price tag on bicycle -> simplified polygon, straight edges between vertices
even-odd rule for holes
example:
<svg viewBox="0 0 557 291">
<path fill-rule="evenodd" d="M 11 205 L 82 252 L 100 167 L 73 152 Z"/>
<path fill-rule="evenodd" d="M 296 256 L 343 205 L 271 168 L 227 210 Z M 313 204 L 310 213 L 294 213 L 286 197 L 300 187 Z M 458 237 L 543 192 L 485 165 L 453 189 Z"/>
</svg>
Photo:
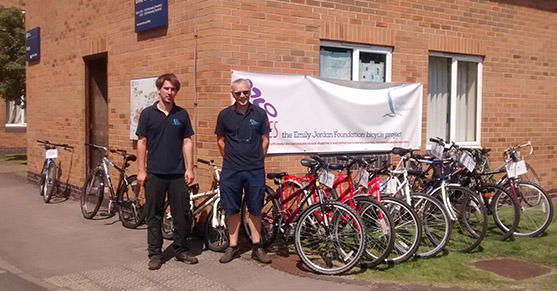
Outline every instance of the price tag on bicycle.
<svg viewBox="0 0 557 291">
<path fill-rule="evenodd" d="M 510 162 L 506 165 L 506 169 L 508 177 L 513 178 L 515 178 L 519 176 L 527 173 L 527 169 L 526 164 L 524 160 L 521 160 L 517 162 Z"/>
<path fill-rule="evenodd" d="M 442 159 L 443 154 L 444 150 L 444 147 L 441 145 L 437 143 L 432 143 L 431 152 L 433 156 L 439 159 Z"/>
<path fill-rule="evenodd" d="M 460 158 L 460 163 L 463 165 L 471 172 L 475 169 L 476 164 L 474 160 L 468 152 L 465 152 L 463 151 Z"/>
<path fill-rule="evenodd" d="M 365 169 L 360 169 L 359 172 L 359 185 L 363 186 L 363 187 L 367 188 L 369 183 L 369 172 Z"/>
<path fill-rule="evenodd" d="M 319 182 L 324 185 L 330 188 L 333 188 L 334 178 L 335 180 L 335 175 L 331 173 L 327 170 L 322 170 L 319 177 Z"/>
<path fill-rule="evenodd" d="M 48 159 L 56 159 L 58 155 L 58 153 L 57 149 L 48 149 L 50 150 L 46 150 L 45 158 Z"/>
</svg>

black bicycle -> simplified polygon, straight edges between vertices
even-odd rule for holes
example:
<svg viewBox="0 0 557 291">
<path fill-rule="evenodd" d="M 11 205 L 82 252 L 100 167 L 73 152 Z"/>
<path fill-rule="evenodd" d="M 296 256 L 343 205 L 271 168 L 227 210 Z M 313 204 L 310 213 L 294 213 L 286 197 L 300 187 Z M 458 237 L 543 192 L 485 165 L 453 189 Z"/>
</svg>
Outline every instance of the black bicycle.
<svg viewBox="0 0 557 291">
<path fill-rule="evenodd" d="M 46 141 L 37 140 L 38 143 L 43 145 L 45 149 L 45 158 L 42 170 L 39 177 L 40 191 L 40 195 L 42 196 L 45 203 L 48 203 L 51 199 L 57 188 L 57 183 L 58 167 L 55 162 L 55 161 L 58 156 L 57 146 L 67 150 L 73 149 L 73 147 L 67 144 L 59 144 L 53 143 Z"/>
<path fill-rule="evenodd" d="M 105 191 L 108 187 L 109 192 L 108 215 L 112 217 L 117 207 L 120 220 L 125 228 L 136 228 L 144 222 L 145 218 L 145 213 L 144 209 L 145 201 L 145 197 L 143 189 L 137 180 L 137 175 L 128 176 L 126 171 L 132 161 L 136 161 L 136 156 L 120 149 L 113 149 L 93 144 L 87 144 L 84 144 L 102 153 L 102 160 L 89 174 L 85 182 L 81 198 L 81 209 L 83 216 L 87 219 L 92 219 L 97 213 L 103 201 Z M 115 192 L 110 176 L 109 167 L 110 165 L 120 173 L 118 185 Z M 123 159 L 123 165 L 121 168 L 114 164 L 108 157 L 108 152 L 120 154 Z"/>
</svg>

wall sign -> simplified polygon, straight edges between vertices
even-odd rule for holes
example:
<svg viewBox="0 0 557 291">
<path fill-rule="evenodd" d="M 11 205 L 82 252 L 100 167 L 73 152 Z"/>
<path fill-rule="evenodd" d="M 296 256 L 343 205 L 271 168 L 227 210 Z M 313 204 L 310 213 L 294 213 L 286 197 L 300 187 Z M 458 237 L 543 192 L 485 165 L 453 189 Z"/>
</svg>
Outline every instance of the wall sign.
<svg viewBox="0 0 557 291">
<path fill-rule="evenodd" d="M 155 83 L 157 77 L 146 77 L 148 78 L 132 79 L 130 83 L 130 139 L 137 140 L 137 136 L 135 134 L 137 127 L 141 111 L 146 107 L 154 104 L 158 99 L 157 91 Z"/>
<path fill-rule="evenodd" d="M 168 0 L 135 0 L 135 33 L 139 32 L 162 26 L 168 26 Z"/>
<path fill-rule="evenodd" d="M 26 32 L 26 39 L 25 43 L 26 53 L 26 61 L 30 61 L 39 60 L 40 58 L 40 27 L 36 27 Z"/>
</svg>

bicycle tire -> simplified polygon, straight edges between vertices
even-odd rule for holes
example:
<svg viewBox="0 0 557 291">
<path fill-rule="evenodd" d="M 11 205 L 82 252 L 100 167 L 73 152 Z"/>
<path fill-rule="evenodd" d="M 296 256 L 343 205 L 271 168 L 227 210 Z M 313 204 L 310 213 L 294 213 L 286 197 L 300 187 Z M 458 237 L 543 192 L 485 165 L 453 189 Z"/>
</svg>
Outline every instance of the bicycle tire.
<svg viewBox="0 0 557 291">
<path fill-rule="evenodd" d="M 174 228 L 170 207 L 169 201 L 168 200 L 165 202 L 163 216 L 161 226 L 162 236 L 163 238 L 168 240 L 172 240 L 174 235 Z"/>
<path fill-rule="evenodd" d="M 382 197 L 381 203 L 388 210 L 394 226 L 395 239 L 393 248 L 386 260 L 387 263 L 401 263 L 412 257 L 419 247 L 422 235 L 422 224 L 417 214 L 413 208 L 405 202 L 399 199 L 390 197 Z"/>
<path fill-rule="evenodd" d="M 40 174 L 39 175 L 39 194 L 42 198 L 44 195 L 44 189 L 46 177 L 45 179 L 46 164 L 46 160 L 45 162 L 45 166 L 44 164 Z"/>
<path fill-rule="evenodd" d="M 44 189 L 43 194 L 43 199 L 45 203 L 48 203 L 51 199 L 57 187 L 57 180 L 56 182 L 57 174 L 57 167 L 54 162 L 49 162 L 45 172 L 44 179 L 45 179 L 43 189 Z"/>
<path fill-rule="evenodd" d="M 414 208 L 420 219 L 422 224 L 422 239 L 418 249 L 414 255 L 417 257 L 424 258 L 433 257 L 444 249 L 449 240 L 452 228 L 452 222 L 447 212 L 441 202 L 430 196 L 422 193 L 412 192 L 411 195 L 412 207 Z"/>
<path fill-rule="evenodd" d="M 451 232 L 451 236 L 447 244 L 446 250 L 464 253 L 469 253 L 478 247 L 485 236 L 487 229 L 487 210 L 483 202 L 479 199 L 478 195 L 469 189 L 460 186 L 446 185 L 447 196 L 451 205 L 452 210 L 457 216 L 456 223 L 453 223 L 453 228 Z M 440 188 L 432 195 L 435 197 L 441 197 Z"/>
<path fill-rule="evenodd" d="M 229 245 L 229 235 L 225 220 L 225 213 L 224 209 L 219 205 L 217 208 L 217 219 L 218 223 L 214 227 L 212 223 L 214 212 L 215 211 L 211 210 L 206 219 L 205 225 L 204 236 L 205 244 L 207 248 L 213 251 L 218 252 L 223 252 Z"/>
<path fill-rule="evenodd" d="M 104 174 L 103 169 L 99 168 L 95 168 L 87 178 L 85 183 L 83 189 L 81 197 L 81 209 L 83 217 L 87 219 L 91 219 L 95 216 L 99 209 L 101 205 L 103 199 L 104 193 Z"/>
<path fill-rule="evenodd" d="M 269 246 L 273 243 L 276 238 L 278 231 L 278 224 L 280 220 L 278 212 L 278 202 L 273 199 L 275 192 L 270 187 L 266 186 L 265 193 L 265 197 L 264 204 L 261 211 L 261 221 L 260 242 L 261 246 L 265 248 Z M 247 205 L 245 201 L 242 201 L 241 214 L 242 224 L 247 238 L 250 244 L 252 243 L 251 231 L 248 223 L 247 216 L 249 213 Z"/>
<path fill-rule="evenodd" d="M 377 201 L 366 196 L 359 196 L 354 198 L 355 205 L 357 214 L 360 215 L 366 230 L 366 248 L 364 254 L 363 261 L 366 267 L 374 267 L 384 262 L 393 249 L 395 240 L 394 225 L 388 210 L 387 208 Z"/>
<path fill-rule="evenodd" d="M 488 201 L 488 213 L 493 219 L 495 225 L 488 225 L 488 228 L 485 239 L 503 241 L 512 236 L 516 229 L 520 221 L 520 208 L 516 200 L 504 188 L 494 184 L 484 184 L 477 190 L 483 197 L 484 201 Z M 486 198 L 486 194 L 492 196 Z"/>
<path fill-rule="evenodd" d="M 144 222 L 146 215 L 145 201 L 146 197 L 143 188 L 139 183 L 135 174 L 127 178 L 128 184 L 124 183 L 117 193 L 118 209 L 119 218 L 125 228 L 135 229 Z"/>
<path fill-rule="evenodd" d="M 539 177 L 534 169 L 530 164 L 526 162 L 527 173 L 519 176 L 520 183 L 521 182 L 525 182 L 533 184 L 541 187 L 541 185 Z"/>
<path fill-rule="evenodd" d="M 521 209 L 520 220 L 514 235 L 520 237 L 534 237 L 540 235 L 548 228 L 552 221 L 553 217 L 553 205 L 551 200 L 547 194 L 540 186 L 526 182 L 517 182 L 515 187 L 518 201 Z M 506 189 L 510 189 L 508 183 Z"/>
<path fill-rule="evenodd" d="M 364 252 L 366 244 L 365 226 L 358 214 L 353 209 L 346 205 L 339 202 L 327 201 L 323 203 L 318 203 L 311 205 L 302 212 L 298 220 L 295 231 L 295 247 L 298 255 L 304 264 L 312 270 L 318 273 L 332 275 L 339 274 L 348 271 L 358 263 Z"/>
</svg>

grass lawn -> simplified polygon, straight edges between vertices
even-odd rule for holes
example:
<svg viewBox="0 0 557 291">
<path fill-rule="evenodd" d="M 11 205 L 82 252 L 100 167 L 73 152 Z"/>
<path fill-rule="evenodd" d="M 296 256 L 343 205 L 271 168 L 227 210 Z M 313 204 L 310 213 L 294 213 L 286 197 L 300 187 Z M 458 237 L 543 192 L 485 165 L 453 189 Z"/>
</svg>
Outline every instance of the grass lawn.
<svg viewBox="0 0 557 291">
<path fill-rule="evenodd" d="M 512 238 L 504 242 L 484 240 L 481 244 L 480 248 L 469 254 L 453 253 L 444 254 L 434 258 L 424 259 L 412 259 L 402 264 L 391 266 L 383 265 L 373 269 L 360 269 L 354 268 L 351 272 L 350 277 L 359 280 L 378 282 L 431 286 L 457 287 L 475 289 L 494 289 L 501 288 L 505 289 L 554 290 L 557 286 L 557 226 L 554 215 L 553 222 L 542 236 L 531 238 Z M 543 276 L 520 280 L 509 279 L 474 267 L 473 263 L 477 261 L 498 258 L 513 258 L 533 263 L 550 268 L 551 272 Z"/>
<path fill-rule="evenodd" d="M 25 177 L 27 176 L 27 158 L 25 154 L 0 154 L 0 173 L 13 173 L 20 176 Z"/>
</svg>

